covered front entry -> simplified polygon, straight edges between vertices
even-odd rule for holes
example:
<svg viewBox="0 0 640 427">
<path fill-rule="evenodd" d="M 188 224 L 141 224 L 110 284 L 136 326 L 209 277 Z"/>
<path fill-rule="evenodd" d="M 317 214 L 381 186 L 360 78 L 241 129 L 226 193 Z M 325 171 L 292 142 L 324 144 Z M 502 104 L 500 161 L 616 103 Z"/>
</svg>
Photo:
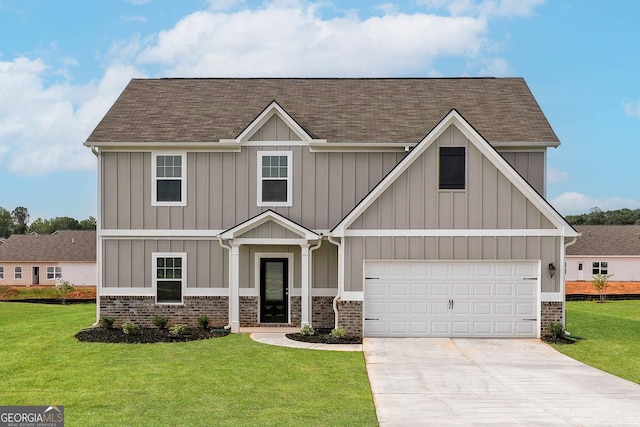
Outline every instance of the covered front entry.
<svg viewBox="0 0 640 427">
<path fill-rule="evenodd" d="M 539 262 L 484 262 L 376 261 L 365 263 L 364 314 L 364 336 L 369 337 L 536 337 L 539 330 Z"/>
<path fill-rule="evenodd" d="M 288 273 L 289 269 L 289 258 L 260 258 L 260 304 L 259 306 L 261 323 L 289 323 L 288 301 L 289 299 L 288 293 L 289 283 Z"/>
</svg>

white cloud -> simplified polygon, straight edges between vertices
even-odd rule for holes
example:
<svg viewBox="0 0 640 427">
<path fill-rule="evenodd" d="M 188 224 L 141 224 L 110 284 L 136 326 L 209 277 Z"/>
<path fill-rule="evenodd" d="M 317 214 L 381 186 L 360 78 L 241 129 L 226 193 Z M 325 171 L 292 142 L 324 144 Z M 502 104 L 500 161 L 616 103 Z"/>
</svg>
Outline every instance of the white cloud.
<svg viewBox="0 0 640 427">
<path fill-rule="evenodd" d="M 126 0 L 130 3 L 135 6 L 137 6 L 149 3 L 153 0 Z"/>
<path fill-rule="evenodd" d="M 120 18 L 124 21 L 133 22 L 147 22 L 147 18 L 143 16 L 124 16 Z"/>
<path fill-rule="evenodd" d="M 469 17 L 447 17 L 424 14 L 396 14 L 362 20 L 352 15 L 324 20 L 316 14 L 315 6 L 293 2 L 293 4 L 272 3 L 259 10 L 244 10 L 232 13 L 197 12 L 186 17 L 173 28 L 158 34 L 156 41 L 143 50 L 138 57 L 139 64 L 158 65 L 165 68 L 164 74 L 176 76 L 384 76 L 426 73 L 435 59 L 442 56 L 475 57 L 483 48 L 487 26 L 485 19 Z"/>
<path fill-rule="evenodd" d="M 244 4 L 246 2 L 243 0 L 208 0 L 210 10 L 217 11 L 228 10 L 233 8 Z"/>
<path fill-rule="evenodd" d="M 566 192 L 555 198 L 550 201 L 553 206 L 563 215 L 569 215 L 587 213 L 593 208 L 597 207 L 604 211 L 621 209 L 623 208 L 636 209 L 640 208 L 640 200 L 636 200 L 619 197 L 593 198 L 577 192 Z"/>
<path fill-rule="evenodd" d="M 0 144 L 4 167 L 15 173 L 26 175 L 36 175 L 58 170 L 73 170 L 90 169 L 95 167 L 95 160 L 88 149 L 82 146 L 92 129 L 106 112 L 126 83 L 135 72 L 131 67 L 110 67 L 99 82 L 76 87 L 65 82 L 45 86 L 44 81 L 49 67 L 41 61 L 21 57 L 9 62 L 0 62 L 0 91 L 7 102 L 0 103 Z"/>
<path fill-rule="evenodd" d="M 627 101 L 623 102 L 623 104 L 624 110 L 627 115 L 631 117 L 640 118 L 640 100 L 635 100 L 637 101 Z"/>
<path fill-rule="evenodd" d="M 569 176 L 567 172 L 556 169 L 552 167 L 548 167 L 547 170 L 547 179 L 549 183 L 557 183 L 569 181 Z"/>
<path fill-rule="evenodd" d="M 527 17 L 533 15 L 535 8 L 545 3 L 545 0 L 443 0 L 419 0 L 418 3 L 426 6 L 431 9 L 444 9 L 454 16 L 468 15 L 477 16 L 521 17 Z"/>
</svg>

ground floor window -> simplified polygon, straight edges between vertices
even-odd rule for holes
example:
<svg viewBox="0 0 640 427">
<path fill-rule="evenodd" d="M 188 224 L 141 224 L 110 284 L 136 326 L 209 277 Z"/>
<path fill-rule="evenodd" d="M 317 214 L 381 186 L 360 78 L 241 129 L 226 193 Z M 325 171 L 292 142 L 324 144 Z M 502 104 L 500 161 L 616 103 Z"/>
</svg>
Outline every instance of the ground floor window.
<svg viewBox="0 0 640 427">
<path fill-rule="evenodd" d="M 163 304 L 181 304 L 183 301 L 183 292 L 186 282 L 186 253 L 154 253 L 152 256 L 153 261 L 154 283 L 154 287 L 156 291 L 156 302 Z"/>
<path fill-rule="evenodd" d="M 592 262 L 592 274 L 595 275 L 599 274 L 606 275 L 608 274 L 608 262 Z"/>
<path fill-rule="evenodd" d="M 47 279 L 50 280 L 57 279 L 62 277 L 61 271 L 61 267 L 53 266 L 48 266 L 47 269 Z"/>
<path fill-rule="evenodd" d="M 0 280 L 4 279 L 4 268 L 2 265 L 0 268 Z"/>
<path fill-rule="evenodd" d="M 14 267 L 14 279 L 17 280 L 22 280 L 22 267 Z"/>
</svg>

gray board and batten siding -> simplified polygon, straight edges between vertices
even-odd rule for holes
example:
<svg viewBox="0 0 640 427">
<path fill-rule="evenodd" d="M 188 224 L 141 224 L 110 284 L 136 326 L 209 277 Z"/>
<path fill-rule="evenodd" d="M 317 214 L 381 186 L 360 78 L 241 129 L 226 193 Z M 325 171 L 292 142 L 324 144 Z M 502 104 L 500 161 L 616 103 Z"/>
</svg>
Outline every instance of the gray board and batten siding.
<svg viewBox="0 0 640 427">
<path fill-rule="evenodd" d="M 402 174 L 349 226 L 349 230 L 403 229 L 407 230 L 433 229 L 511 229 L 554 230 L 555 226 L 454 126 L 450 127 Z M 560 261 L 558 249 L 561 237 L 487 236 L 426 237 L 422 236 L 392 236 L 378 237 L 352 236 L 345 239 L 345 263 L 350 266 L 345 279 L 345 291 L 363 291 L 363 260 L 423 260 L 551 260 L 558 266 Z M 467 184 L 464 190 L 438 190 L 438 147 L 447 146 L 466 146 L 467 158 Z M 543 274 L 541 286 L 543 292 L 558 292 L 558 282 Z"/>
</svg>

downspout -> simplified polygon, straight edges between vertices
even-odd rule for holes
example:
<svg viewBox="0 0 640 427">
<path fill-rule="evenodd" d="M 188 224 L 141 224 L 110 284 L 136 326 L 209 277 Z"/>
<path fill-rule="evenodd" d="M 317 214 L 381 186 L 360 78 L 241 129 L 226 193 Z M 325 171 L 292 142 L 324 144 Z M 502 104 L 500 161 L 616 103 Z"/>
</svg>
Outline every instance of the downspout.
<svg viewBox="0 0 640 427">
<path fill-rule="evenodd" d="M 100 153 L 96 146 L 92 145 L 90 148 L 92 153 L 97 157 L 97 201 L 96 224 L 96 286 L 96 322 L 91 326 L 95 327 L 99 326 L 100 320 L 100 292 L 102 285 L 102 238 L 101 234 L 102 224 L 102 197 L 101 184 L 102 180 L 101 173 L 102 168 L 101 165 Z"/>
<path fill-rule="evenodd" d="M 566 259 L 566 251 L 568 247 L 576 243 L 577 239 L 580 235 L 579 233 L 577 237 L 576 235 L 570 243 L 565 243 L 563 252 L 561 254 L 561 266 L 562 270 L 561 279 L 561 294 L 563 297 L 563 304 L 562 313 L 563 325 L 566 329 L 566 277 L 565 273 L 566 269 L 565 267 Z M 570 334 L 565 328 L 565 332 L 568 336 Z"/>
<path fill-rule="evenodd" d="M 229 257 L 231 258 L 231 246 L 227 245 L 223 243 L 223 239 L 222 239 L 219 234 L 217 237 L 220 245 L 223 249 L 227 249 L 229 253 Z M 229 323 L 225 326 L 224 327 L 225 330 L 230 330 L 231 328 L 231 322 L 230 324 L 231 319 L 230 312 L 229 315 Z M 229 292 L 231 292 L 231 290 L 229 287 Z"/>
<path fill-rule="evenodd" d="M 320 247 L 322 243 L 322 234 L 320 234 L 317 244 L 313 246 L 309 247 L 309 257 L 310 263 L 308 282 L 308 286 L 309 298 L 312 302 L 313 296 L 312 297 L 313 282 L 313 257 L 312 253 Z M 309 304 L 309 301 L 307 301 L 307 306 L 309 310 L 309 325 L 312 326 L 312 311 L 313 303 Z"/>
<path fill-rule="evenodd" d="M 338 312 L 337 303 L 341 296 L 343 292 L 344 283 L 343 280 L 343 266 L 341 261 L 342 257 L 342 247 L 341 242 L 335 241 L 330 233 L 328 236 L 328 241 L 333 244 L 337 246 L 338 250 L 338 291 L 336 295 L 333 300 L 332 306 L 334 313 L 334 328 L 338 328 Z"/>
</svg>

